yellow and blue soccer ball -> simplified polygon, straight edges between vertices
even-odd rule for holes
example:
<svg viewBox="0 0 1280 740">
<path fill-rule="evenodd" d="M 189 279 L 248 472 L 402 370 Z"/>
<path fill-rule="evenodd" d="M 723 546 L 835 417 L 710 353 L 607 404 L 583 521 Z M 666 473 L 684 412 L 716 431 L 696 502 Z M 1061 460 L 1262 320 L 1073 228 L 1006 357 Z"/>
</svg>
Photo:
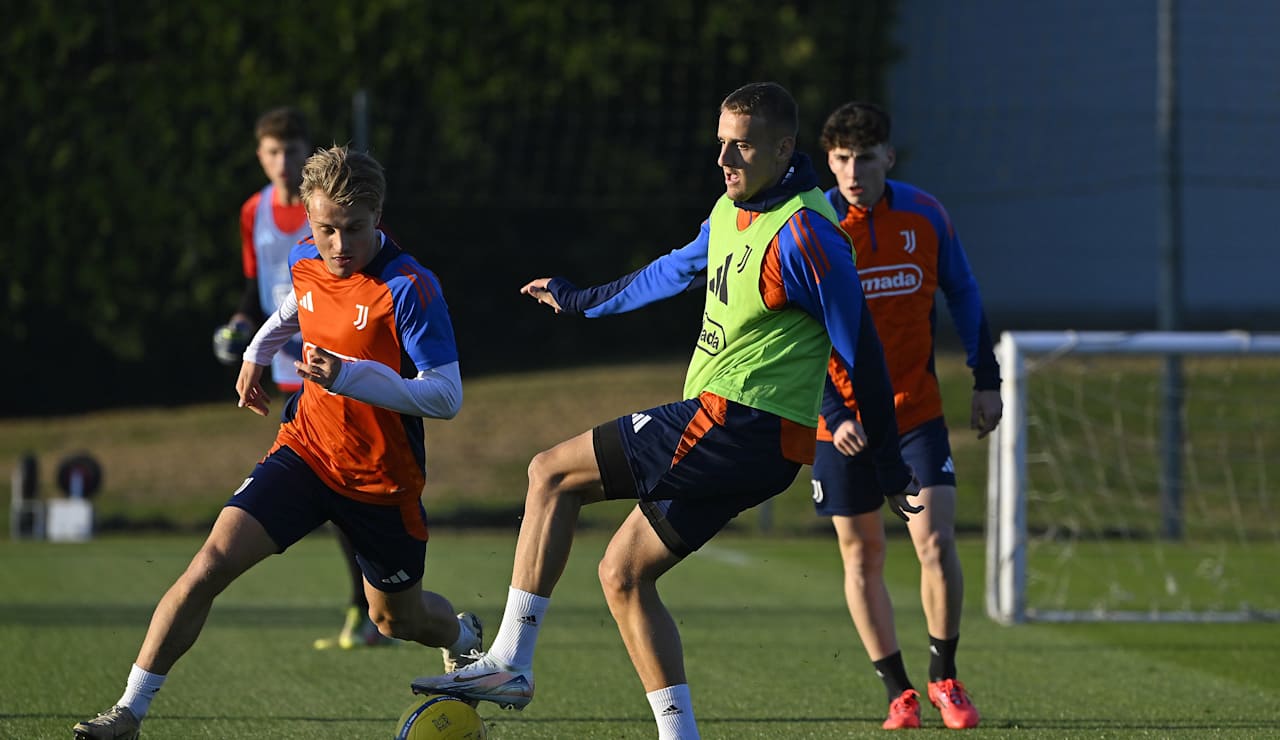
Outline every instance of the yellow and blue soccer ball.
<svg viewBox="0 0 1280 740">
<path fill-rule="evenodd" d="M 486 740 L 487 729 L 475 709 L 465 701 L 456 697 L 436 694 L 419 697 L 401 716 L 397 726 L 396 740 Z"/>
</svg>

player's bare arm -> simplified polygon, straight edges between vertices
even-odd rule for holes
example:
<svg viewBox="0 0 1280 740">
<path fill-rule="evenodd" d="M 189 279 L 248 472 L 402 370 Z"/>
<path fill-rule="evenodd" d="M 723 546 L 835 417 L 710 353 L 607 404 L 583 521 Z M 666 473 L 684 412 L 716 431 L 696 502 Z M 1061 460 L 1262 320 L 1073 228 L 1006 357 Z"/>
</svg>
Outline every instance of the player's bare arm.
<svg viewBox="0 0 1280 740">
<path fill-rule="evenodd" d="M 521 288 L 520 292 L 531 297 L 541 304 L 549 305 L 556 313 L 561 313 L 561 307 L 547 287 L 552 278 L 539 278 L 528 283 Z"/>
<path fill-rule="evenodd" d="M 995 429 L 1001 419 L 1003 404 L 999 390 L 975 390 L 972 395 L 970 428 L 978 431 L 978 438 L 982 439 Z"/>
<path fill-rule="evenodd" d="M 246 360 L 242 364 L 236 383 L 236 388 L 239 400 L 238 407 L 247 408 L 261 416 L 265 416 L 269 412 L 270 397 L 261 384 L 261 379 L 263 372 L 268 366 L 259 365 Z"/>
</svg>

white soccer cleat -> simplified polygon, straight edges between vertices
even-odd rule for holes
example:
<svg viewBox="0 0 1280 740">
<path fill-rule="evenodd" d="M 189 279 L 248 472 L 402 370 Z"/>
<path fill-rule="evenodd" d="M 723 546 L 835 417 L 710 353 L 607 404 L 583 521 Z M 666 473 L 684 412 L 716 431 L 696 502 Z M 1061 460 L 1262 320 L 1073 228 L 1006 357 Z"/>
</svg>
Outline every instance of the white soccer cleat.
<svg viewBox="0 0 1280 740">
<path fill-rule="evenodd" d="M 528 669 L 518 669 L 501 663 L 485 654 L 470 665 L 445 675 L 420 677 L 411 682 L 412 691 L 417 694 L 443 694 L 474 702 L 483 701 L 493 702 L 505 709 L 523 709 L 532 699 L 534 686 L 532 670 Z"/>
<path fill-rule="evenodd" d="M 140 722 L 130 709 L 123 706 L 113 706 L 112 708 L 99 714 L 95 718 L 76 724 L 73 729 L 74 737 L 78 740 L 136 740 L 139 736 Z"/>
<path fill-rule="evenodd" d="M 474 640 L 458 653 L 442 647 L 444 669 L 445 673 L 453 673 L 475 662 L 483 657 L 482 624 L 478 617 L 473 613 L 464 611 L 457 615 L 458 621 L 467 625 L 474 636 Z"/>
</svg>

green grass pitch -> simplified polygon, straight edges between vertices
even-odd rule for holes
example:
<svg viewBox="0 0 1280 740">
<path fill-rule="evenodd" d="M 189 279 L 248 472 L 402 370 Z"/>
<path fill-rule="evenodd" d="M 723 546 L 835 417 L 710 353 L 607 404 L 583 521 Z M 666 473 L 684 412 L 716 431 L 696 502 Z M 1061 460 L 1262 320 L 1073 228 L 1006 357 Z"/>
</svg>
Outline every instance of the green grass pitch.
<svg viewBox="0 0 1280 740">
<path fill-rule="evenodd" d="M 961 542 L 970 587 L 959 658 L 961 675 L 983 715 L 983 725 L 965 737 L 1070 738 L 1247 738 L 1280 736 L 1280 634 L 1274 624 L 1211 625 L 1041 624 L 1001 628 L 984 617 L 981 602 L 982 542 L 974 537 Z M 705 738 L 878 738 L 886 700 L 854 633 L 843 603 L 838 555 L 832 538 L 725 534 L 663 579 L 663 597 L 681 626 L 695 707 Z M 440 669 L 439 652 L 412 645 L 348 652 L 311 650 L 311 641 L 338 627 L 343 589 L 338 551 L 329 537 L 318 533 L 251 571 L 218 599 L 200 640 L 175 669 L 143 727 L 145 738 L 387 738 L 410 699 L 409 679 Z M 81 545 L 0 540 L 0 738 L 66 738 L 73 723 L 107 707 L 118 697 L 156 601 L 185 565 L 201 539 L 185 536 L 106 536 Z M 653 738 L 654 722 L 595 580 L 595 564 L 606 542 L 603 530 L 581 533 L 553 601 L 535 660 L 537 699 L 522 713 L 481 706 L 492 738 Z M 504 604 L 515 533 L 434 532 L 427 560 L 427 583 L 494 626 Z M 898 613 L 899 634 L 912 678 L 923 688 L 927 655 L 913 556 L 905 539 L 891 540 L 889 578 Z M 934 709 L 925 707 L 923 737 L 946 734 Z M 602 504 L 602 514 L 622 519 L 626 505 Z"/>
<path fill-rule="evenodd" d="M 247 414 L 229 402 L 178 409 L 137 409 L 0 422 L 0 464 L 31 450 L 40 455 L 44 497 L 55 496 L 50 479 L 58 458 L 79 449 L 90 449 L 104 464 L 105 488 L 96 501 L 99 520 L 118 527 L 83 545 L 0 539 L 0 740 L 70 737 L 70 726 L 117 700 L 155 604 L 196 551 L 212 517 L 270 444 L 276 423 Z M 983 612 L 985 444 L 967 429 L 969 379 L 957 356 L 938 363 L 960 481 L 957 516 L 968 588 L 958 667 L 984 720 L 967 738 L 1280 738 L 1280 631 L 1275 624 L 1031 624 L 1008 628 L 993 624 Z M 886 701 L 845 611 L 836 541 L 812 513 L 806 472 L 771 508 L 772 536 L 753 534 L 763 517 L 756 511 L 664 578 L 661 593 L 681 626 L 696 712 L 704 738 L 880 738 Z M 145 723 L 143 738 L 388 738 L 407 704 L 411 677 L 440 670 L 439 653 L 416 646 L 349 652 L 314 652 L 311 641 L 336 631 L 341 617 L 345 570 L 332 538 L 318 533 L 251 571 L 218 599 L 201 639 L 176 668 Z M 487 510 L 508 529 L 487 533 L 436 527 L 428 554 L 426 583 L 484 618 L 492 634 L 504 604 L 527 461 L 535 452 L 607 418 L 671 400 L 679 393 L 684 360 L 469 379 L 463 413 L 450 422 L 429 422 L 427 511 L 465 521 Z M 606 527 L 623 520 L 627 503 L 589 506 L 569 567 L 554 597 L 536 662 L 537 699 L 522 713 L 481 706 L 492 738 L 653 738 L 652 716 L 595 580 L 595 564 L 604 549 Z M 893 524 L 887 575 L 896 606 L 899 637 L 911 676 L 922 688 L 929 657 L 912 546 Z M 1188 598 L 1213 599 L 1225 577 L 1258 598 L 1275 598 L 1277 540 L 1262 536 L 1215 554 L 1228 566 L 1216 579 L 1188 578 Z M 1101 538 L 1072 542 L 1072 587 L 1104 582 L 1138 595 L 1152 588 L 1150 573 L 1134 567 L 1120 544 Z M 925 707 L 923 737 L 945 735 L 935 710 Z M 1167 562 L 1196 555 L 1190 549 L 1166 544 L 1159 550 Z M 493 425 L 503 414 L 559 423 Z M 181 534 L 139 534 L 120 523 L 166 528 Z M 1054 597 L 1032 582 L 1029 595 L 1042 604 Z M 1259 445 L 1272 450 L 1272 425 L 1262 425 Z M 1266 529 L 1272 517 L 1260 514 L 1246 519 Z M 2 507 L 0 530 L 9 531 L 8 507 Z"/>
</svg>

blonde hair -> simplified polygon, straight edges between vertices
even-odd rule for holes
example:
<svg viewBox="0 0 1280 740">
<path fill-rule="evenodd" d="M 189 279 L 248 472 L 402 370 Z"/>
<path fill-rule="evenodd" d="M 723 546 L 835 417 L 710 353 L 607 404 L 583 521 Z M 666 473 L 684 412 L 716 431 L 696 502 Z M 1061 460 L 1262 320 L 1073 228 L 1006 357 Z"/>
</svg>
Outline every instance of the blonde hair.
<svg viewBox="0 0 1280 740">
<path fill-rule="evenodd" d="M 386 182 L 382 166 L 371 156 L 363 152 L 351 151 L 345 146 L 335 146 L 315 152 L 307 159 L 302 171 L 302 182 L 300 192 L 304 203 L 309 205 L 311 197 L 316 194 L 322 194 L 337 205 L 345 207 L 364 206 L 375 212 L 381 212 L 386 195 Z"/>
</svg>

